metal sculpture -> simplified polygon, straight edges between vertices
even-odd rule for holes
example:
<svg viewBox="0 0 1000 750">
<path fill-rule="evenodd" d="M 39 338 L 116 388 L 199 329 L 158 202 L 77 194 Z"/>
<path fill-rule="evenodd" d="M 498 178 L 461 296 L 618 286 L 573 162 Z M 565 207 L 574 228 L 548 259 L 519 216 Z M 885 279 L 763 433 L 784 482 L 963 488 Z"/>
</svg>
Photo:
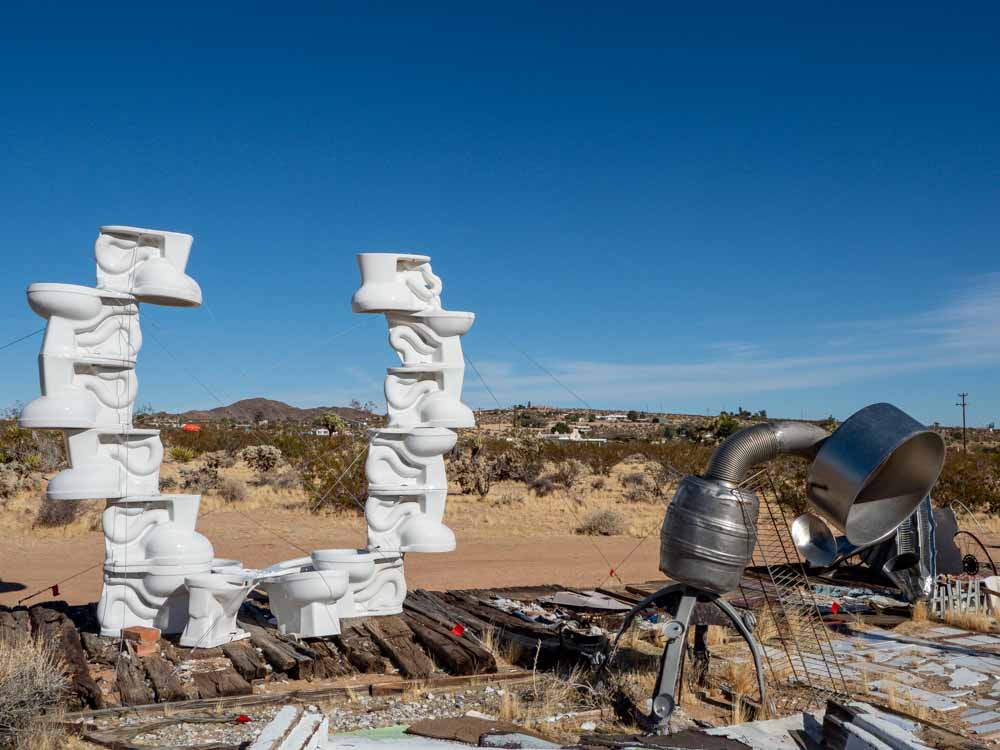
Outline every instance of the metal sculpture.
<svg viewBox="0 0 1000 750">
<path fill-rule="evenodd" d="M 676 705 L 680 666 L 695 601 L 712 601 L 724 611 L 747 642 L 754 657 L 762 703 L 765 699 L 758 644 L 739 616 L 719 597 L 736 589 L 754 551 L 759 498 L 741 486 L 753 466 L 767 462 L 782 454 L 799 456 L 811 461 L 805 490 L 809 503 L 853 543 L 863 544 L 887 538 L 914 511 L 936 481 L 944 461 L 944 444 L 940 437 L 892 405 L 882 403 L 868 406 L 847 419 L 832 435 L 815 425 L 797 422 L 777 422 L 751 426 L 730 437 L 713 454 L 703 477 L 687 476 L 681 481 L 666 515 L 661 532 L 660 570 L 675 581 L 637 605 L 625 618 L 619 639 L 640 609 L 651 606 L 664 607 L 669 618 L 665 628 L 668 639 L 652 701 L 652 711 L 642 719 L 651 731 L 664 732 Z"/>
</svg>

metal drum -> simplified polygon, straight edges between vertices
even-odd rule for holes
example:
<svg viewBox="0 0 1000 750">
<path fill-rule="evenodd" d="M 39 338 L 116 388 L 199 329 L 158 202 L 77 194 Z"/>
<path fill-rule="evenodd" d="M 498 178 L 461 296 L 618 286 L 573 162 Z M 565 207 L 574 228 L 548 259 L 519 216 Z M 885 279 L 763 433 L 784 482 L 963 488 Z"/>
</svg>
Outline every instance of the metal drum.
<svg viewBox="0 0 1000 750">
<path fill-rule="evenodd" d="M 943 466 L 945 449 L 942 438 L 896 407 L 885 402 L 863 408 L 850 417 L 822 444 L 810 469 L 807 481 L 807 497 L 814 508 L 856 545 L 864 545 L 888 536 L 912 513 L 934 485 Z"/>
<path fill-rule="evenodd" d="M 750 563 L 755 545 L 759 500 L 755 494 L 734 489 L 720 482 L 688 475 L 682 480 L 667 511 L 661 532 L 660 570 L 675 581 L 720 594 L 728 593 L 738 587 L 745 567 Z"/>
</svg>

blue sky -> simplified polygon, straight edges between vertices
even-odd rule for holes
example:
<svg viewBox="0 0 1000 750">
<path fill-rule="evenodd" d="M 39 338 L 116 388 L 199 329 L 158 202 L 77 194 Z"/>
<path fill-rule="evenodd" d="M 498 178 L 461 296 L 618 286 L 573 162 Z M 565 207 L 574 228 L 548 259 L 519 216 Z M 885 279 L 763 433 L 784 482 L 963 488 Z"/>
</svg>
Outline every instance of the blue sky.
<svg viewBox="0 0 1000 750">
<path fill-rule="evenodd" d="M 202 284 L 207 305 L 197 310 L 144 307 L 139 401 L 173 411 L 263 394 L 299 405 L 342 404 L 353 398 L 381 400 L 382 368 L 394 364 L 382 319 L 350 314 L 358 250 L 406 250 L 432 254 L 447 307 L 477 312 L 465 349 L 501 402 L 581 403 L 530 361 L 534 358 L 590 406 L 705 413 L 742 406 L 788 417 L 844 416 L 872 401 L 891 400 L 925 421 L 958 422 L 955 393 L 969 391 L 971 424 L 1000 421 L 1000 53 L 997 8 L 988 4 L 764 4 L 715 4 L 712 15 L 693 14 L 688 4 L 613 5 L 301 3 L 176 4 L 20 4 L 5 7 L 0 33 L 0 200 L 6 269 L 0 278 L 5 343 L 41 325 L 24 303 L 23 288 L 33 280 L 94 284 L 92 244 L 100 223 L 128 224 L 189 232 L 196 237 L 188 271 Z M 0 403 L 28 400 L 37 394 L 36 338 L 0 351 Z M 475 408 L 495 405 L 470 369 L 465 398 Z"/>
</svg>

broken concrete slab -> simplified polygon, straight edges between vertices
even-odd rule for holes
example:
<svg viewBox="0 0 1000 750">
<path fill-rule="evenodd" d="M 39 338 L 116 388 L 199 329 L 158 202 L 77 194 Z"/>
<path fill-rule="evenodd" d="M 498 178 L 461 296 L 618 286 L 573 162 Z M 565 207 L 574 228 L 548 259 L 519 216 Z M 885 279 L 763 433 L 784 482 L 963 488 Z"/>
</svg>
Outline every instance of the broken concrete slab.
<svg viewBox="0 0 1000 750">
<path fill-rule="evenodd" d="M 959 689 L 967 687 L 973 687 L 987 680 L 987 676 L 979 672 L 974 671 L 965 667 L 959 667 L 951 676 L 949 684 L 950 687 Z"/>
<path fill-rule="evenodd" d="M 509 750 L 559 750 L 562 746 L 552 742 L 521 733 L 498 733 L 482 735 L 479 742 L 479 747 L 505 748 Z"/>
<path fill-rule="evenodd" d="M 750 722 L 741 724 L 704 730 L 705 735 L 726 737 L 743 743 L 756 750 L 798 750 L 799 746 L 789 732 L 806 730 L 806 714 L 796 714 L 791 716 L 770 720 Z M 817 717 L 812 715 L 813 724 Z"/>
<path fill-rule="evenodd" d="M 284 706 L 272 721 L 267 724 L 253 743 L 249 746 L 248 750 L 318 750 L 325 741 L 329 732 L 329 719 L 323 714 L 305 710 L 296 706 Z"/>
<path fill-rule="evenodd" d="M 465 716 L 454 718 L 429 719 L 416 722 L 406 729 L 406 733 L 427 738 L 456 741 L 478 746 L 481 736 L 495 734 L 521 734 L 544 740 L 544 737 L 530 730 L 507 721 L 482 719 L 476 717 Z"/>
<path fill-rule="evenodd" d="M 927 632 L 936 636 L 944 637 L 953 636 L 960 636 L 966 634 L 968 631 L 956 628 L 946 626 L 930 628 Z"/>
<path fill-rule="evenodd" d="M 880 693 L 888 693 L 893 691 L 911 701 L 932 709 L 943 712 L 953 711 L 966 705 L 962 702 L 942 695 L 918 688 L 889 680 L 878 680 L 872 686 Z"/>
<path fill-rule="evenodd" d="M 972 732 L 979 735 L 992 735 L 1000 732 L 1000 722 L 996 722 L 994 723 L 977 725 L 970 728 Z"/>
<path fill-rule="evenodd" d="M 1000 713 L 993 711 L 982 711 L 970 716 L 962 716 L 963 720 L 970 725 L 975 725 L 984 723 L 988 723 L 996 721 L 1000 721 Z"/>
</svg>

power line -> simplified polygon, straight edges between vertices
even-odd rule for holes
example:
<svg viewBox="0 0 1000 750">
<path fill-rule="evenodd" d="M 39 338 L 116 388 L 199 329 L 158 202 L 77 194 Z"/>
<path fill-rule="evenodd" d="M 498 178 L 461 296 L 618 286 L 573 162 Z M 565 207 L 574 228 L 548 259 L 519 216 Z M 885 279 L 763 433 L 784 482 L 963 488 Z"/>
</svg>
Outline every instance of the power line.
<svg viewBox="0 0 1000 750">
<path fill-rule="evenodd" d="M 963 451 L 967 451 L 966 420 L 966 408 L 968 404 L 967 399 L 968 393 L 964 392 L 958 394 L 960 401 L 955 404 L 957 406 L 962 408 L 962 435 Z"/>
<path fill-rule="evenodd" d="M 0 347 L 0 351 L 6 349 L 41 333 L 45 331 L 44 325 L 43 327 L 23 336 L 20 337 L 1 346 Z"/>
</svg>

